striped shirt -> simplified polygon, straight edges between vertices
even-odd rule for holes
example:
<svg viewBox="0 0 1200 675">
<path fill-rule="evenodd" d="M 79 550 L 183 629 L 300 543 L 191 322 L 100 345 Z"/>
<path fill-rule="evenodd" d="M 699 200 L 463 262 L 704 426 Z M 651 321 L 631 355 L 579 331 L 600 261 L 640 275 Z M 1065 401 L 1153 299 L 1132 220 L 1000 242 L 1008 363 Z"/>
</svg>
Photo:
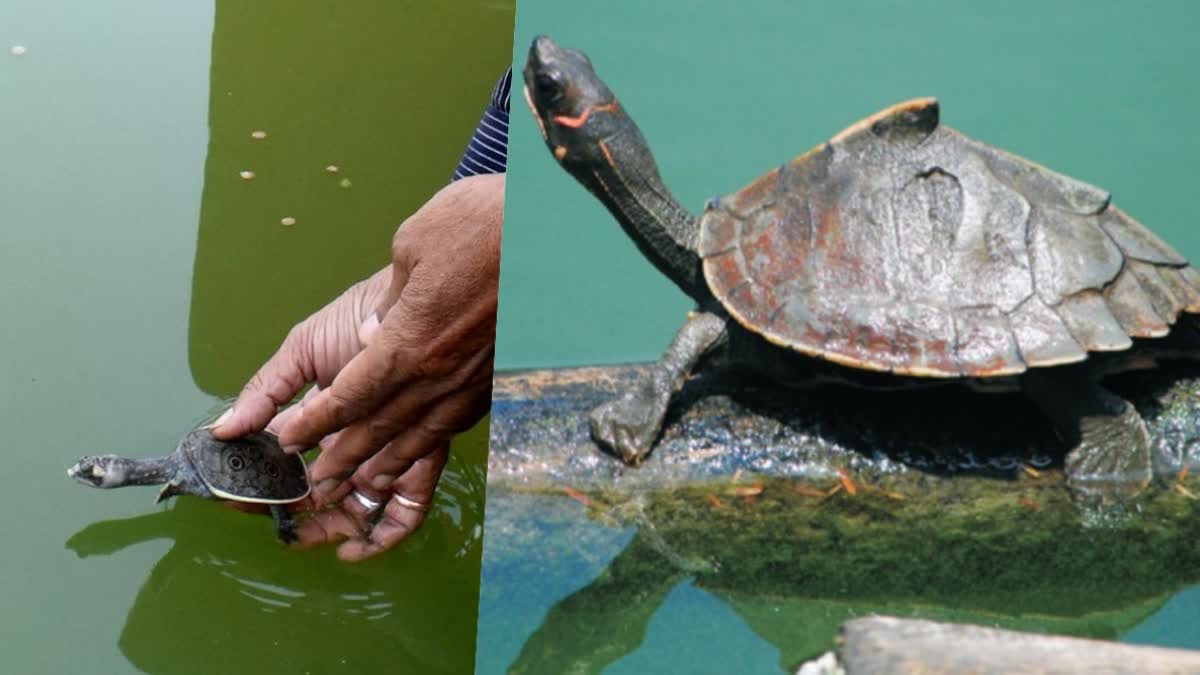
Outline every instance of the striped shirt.
<svg viewBox="0 0 1200 675">
<path fill-rule="evenodd" d="M 464 177 L 482 174 L 502 173 L 506 171 L 510 98 L 512 71 L 510 66 L 494 87 L 490 102 L 482 117 L 466 150 L 453 174 L 452 182 Z"/>
</svg>

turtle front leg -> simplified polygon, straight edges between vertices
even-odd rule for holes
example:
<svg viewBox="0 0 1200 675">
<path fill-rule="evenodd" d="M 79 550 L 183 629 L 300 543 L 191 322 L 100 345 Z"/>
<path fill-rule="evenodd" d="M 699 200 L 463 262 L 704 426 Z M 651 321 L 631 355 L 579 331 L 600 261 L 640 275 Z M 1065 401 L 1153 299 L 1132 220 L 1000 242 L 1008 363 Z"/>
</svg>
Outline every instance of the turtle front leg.
<svg viewBox="0 0 1200 675">
<path fill-rule="evenodd" d="M 270 504 L 270 513 L 274 521 L 278 538 L 282 543 L 290 545 L 298 541 L 295 522 L 290 512 L 285 504 Z"/>
<path fill-rule="evenodd" d="M 670 346 L 655 366 L 650 376 L 644 379 L 632 390 L 620 398 L 600 406 L 590 414 L 591 435 L 597 442 L 610 449 L 627 464 L 636 465 L 645 458 L 660 433 L 670 400 L 700 359 L 726 340 L 726 321 L 710 312 L 693 313 L 678 332 Z"/>
<path fill-rule="evenodd" d="M 1026 392 L 1053 420 L 1060 432 L 1073 446 L 1064 459 L 1068 487 L 1082 500 L 1101 503 L 1133 497 L 1148 486 L 1153 476 L 1152 450 L 1146 424 L 1132 404 L 1106 390 L 1089 376 L 1086 370 L 1079 368 L 1056 368 L 1052 372 L 1032 370 L 1023 377 L 1023 385 Z"/>
</svg>

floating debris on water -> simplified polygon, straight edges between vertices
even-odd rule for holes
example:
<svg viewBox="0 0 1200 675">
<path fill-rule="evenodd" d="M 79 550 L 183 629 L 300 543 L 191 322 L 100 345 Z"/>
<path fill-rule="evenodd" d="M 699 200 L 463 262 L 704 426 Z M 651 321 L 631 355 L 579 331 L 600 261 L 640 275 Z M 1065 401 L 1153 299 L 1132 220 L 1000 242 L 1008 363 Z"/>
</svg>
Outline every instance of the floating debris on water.
<svg viewBox="0 0 1200 675">
<path fill-rule="evenodd" d="M 253 139 L 260 140 L 267 138 L 267 132 L 263 130 L 256 130 L 251 133 L 251 136 Z"/>
<path fill-rule="evenodd" d="M 248 170 L 244 170 L 239 173 L 240 177 L 245 180 L 253 180 L 256 176 L 255 172 Z"/>
<path fill-rule="evenodd" d="M 353 185 L 349 178 L 343 178 L 339 183 L 340 188 L 349 188 Z"/>
<path fill-rule="evenodd" d="M 297 222 L 295 218 L 291 217 L 283 217 L 280 222 L 284 226 L 294 226 Z"/>
<path fill-rule="evenodd" d="M 21 45 L 14 45 L 9 50 L 11 55 L 16 56 L 21 56 L 27 53 L 27 48 Z"/>
<path fill-rule="evenodd" d="M 330 164 L 323 169 L 328 173 L 338 173 L 340 170 L 337 165 Z"/>
</svg>

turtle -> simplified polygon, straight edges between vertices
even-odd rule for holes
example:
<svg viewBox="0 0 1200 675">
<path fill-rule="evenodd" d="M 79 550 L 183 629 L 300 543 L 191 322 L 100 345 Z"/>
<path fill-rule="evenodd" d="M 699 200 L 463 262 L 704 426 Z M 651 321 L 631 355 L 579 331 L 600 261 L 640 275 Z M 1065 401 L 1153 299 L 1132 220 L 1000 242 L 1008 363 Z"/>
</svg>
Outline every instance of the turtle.
<svg viewBox="0 0 1200 675">
<path fill-rule="evenodd" d="M 1200 276 L 1180 253 L 1112 203 L 1110 193 L 969 137 L 942 123 L 936 98 L 912 99 L 871 115 L 729 195 L 709 200 L 698 217 L 679 204 L 665 185 L 644 136 L 584 53 L 541 35 L 532 41 L 524 69 L 524 93 L 546 145 L 561 166 L 605 205 L 644 256 L 696 303 L 694 309 L 648 377 L 589 414 L 590 433 L 599 445 L 633 466 L 644 460 L 658 438 L 672 397 L 688 376 L 720 366 L 789 388 L 830 381 L 886 389 L 961 383 L 980 391 L 1024 392 L 1048 418 L 1068 447 L 1063 463 L 1067 486 L 1078 496 L 1122 500 L 1147 488 L 1162 465 L 1152 453 L 1145 423 L 1132 404 L 1105 388 L 1104 378 L 1121 371 L 1158 366 L 1162 358 L 1194 359 L 1200 351 Z"/>
<path fill-rule="evenodd" d="M 134 459 L 113 455 L 85 456 L 67 470 L 68 475 L 83 484 L 99 488 L 116 488 L 134 485 L 163 485 L 156 499 L 156 503 L 177 495 L 192 495 L 205 498 L 268 505 L 280 540 L 289 544 L 297 540 L 294 523 L 286 505 L 303 499 L 311 493 L 306 466 L 302 456 L 284 452 L 274 434 L 263 430 L 229 442 L 214 439 L 208 427 L 201 427 L 186 434 L 172 454 L 162 457 Z"/>
</svg>

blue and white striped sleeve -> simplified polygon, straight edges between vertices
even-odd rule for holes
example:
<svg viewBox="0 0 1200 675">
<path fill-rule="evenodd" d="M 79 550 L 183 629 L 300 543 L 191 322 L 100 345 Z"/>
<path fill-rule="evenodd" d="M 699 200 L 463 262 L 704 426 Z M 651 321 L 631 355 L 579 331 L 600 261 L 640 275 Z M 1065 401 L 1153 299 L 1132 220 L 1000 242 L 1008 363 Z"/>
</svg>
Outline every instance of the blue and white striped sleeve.
<svg viewBox="0 0 1200 675">
<path fill-rule="evenodd" d="M 490 102 L 482 117 L 466 150 L 453 174 L 452 182 L 464 177 L 482 174 L 502 173 L 506 171 L 510 98 L 512 71 L 510 67 L 495 85 Z"/>
</svg>

